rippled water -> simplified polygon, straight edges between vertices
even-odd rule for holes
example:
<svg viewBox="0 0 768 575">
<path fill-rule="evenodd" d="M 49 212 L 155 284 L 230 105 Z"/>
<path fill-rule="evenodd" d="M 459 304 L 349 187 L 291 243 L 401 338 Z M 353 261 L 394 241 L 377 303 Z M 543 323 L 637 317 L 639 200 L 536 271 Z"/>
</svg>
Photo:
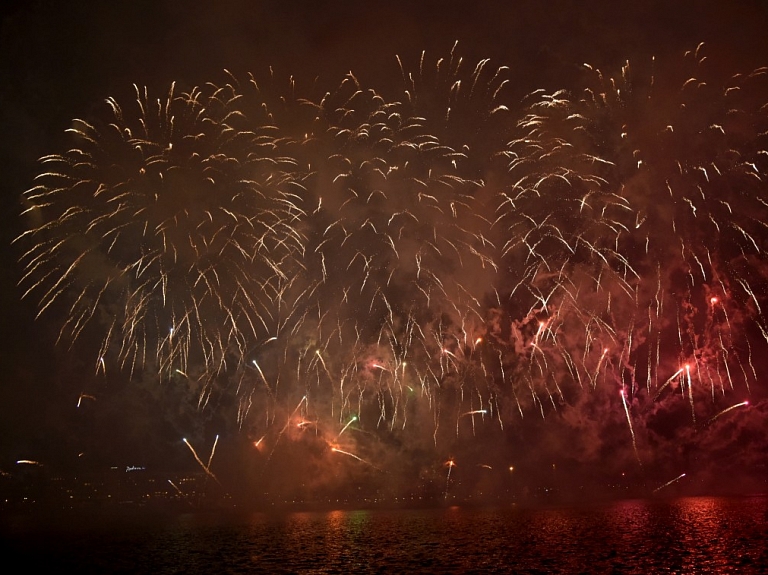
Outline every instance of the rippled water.
<svg viewBox="0 0 768 575">
<path fill-rule="evenodd" d="M 190 514 L 161 518 L 103 519 L 83 518 L 62 523 L 14 522 L 3 531 L 4 563 L 12 566 L 16 557 L 30 569 L 56 567 L 57 572 L 185 574 L 230 573 L 609 573 L 650 574 L 655 573 L 738 574 L 768 573 L 768 496 L 737 498 L 686 498 L 668 501 L 625 501 L 602 506 L 554 509 L 472 508 L 384 511 L 345 511 L 236 515 Z"/>
</svg>

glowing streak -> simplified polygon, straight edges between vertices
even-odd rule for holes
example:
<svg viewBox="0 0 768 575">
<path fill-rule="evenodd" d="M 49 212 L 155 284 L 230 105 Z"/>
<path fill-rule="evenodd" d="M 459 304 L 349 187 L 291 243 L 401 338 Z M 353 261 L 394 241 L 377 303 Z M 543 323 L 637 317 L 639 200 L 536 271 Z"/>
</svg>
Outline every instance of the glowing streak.
<svg viewBox="0 0 768 575">
<path fill-rule="evenodd" d="M 358 419 L 357 416 L 353 416 L 350 420 L 341 430 L 337 436 L 337 440 L 339 438 L 350 425 Z"/>
<path fill-rule="evenodd" d="M 487 414 L 487 409 L 479 409 L 481 410 L 476 410 L 465 412 L 461 414 L 457 417 L 456 427 L 457 438 L 459 434 L 459 422 L 462 417 L 469 415 L 471 416 L 479 414 Z M 472 420 L 473 430 L 474 434 L 474 417 Z"/>
<path fill-rule="evenodd" d="M 354 454 L 340 449 L 332 446 L 331 451 L 342 454 L 353 458 L 380 471 L 380 469 L 371 463 Z"/>
<path fill-rule="evenodd" d="M 192 445 L 191 445 L 186 438 L 183 438 L 184 443 L 186 444 L 192 453 L 195 459 L 208 476 L 212 478 L 220 485 L 221 485 L 218 479 L 211 471 L 208 466 L 205 465 L 199 457 Z"/>
<path fill-rule="evenodd" d="M 444 495 L 444 499 L 447 499 L 448 495 L 449 485 L 451 473 L 453 468 L 456 464 L 453 460 L 448 460 L 445 464 L 448 468 L 446 480 L 446 486 Z"/>
<path fill-rule="evenodd" d="M 267 382 L 267 381 L 263 372 L 256 360 L 254 360 L 256 359 L 252 360 L 252 364 L 255 366 L 259 373 L 262 381 L 267 389 L 270 395 L 274 398 L 274 396 L 271 388 Z"/>
<path fill-rule="evenodd" d="M 595 388 L 597 384 L 597 378 L 598 380 L 600 370 L 602 366 L 604 360 L 609 350 L 606 346 L 603 350 L 600 358 L 597 364 L 592 380 L 592 387 Z"/>
<path fill-rule="evenodd" d="M 625 391 L 622 389 L 620 392 L 625 413 L 631 435 L 634 452 L 638 462 L 642 467 L 642 462 L 641 462 L 637 448 L 635 435 L 625 396 Z"/>
<path fill-rule="evenodd" d="M 748 400 L 736 404 L 724 409 L 718 413 L 708 420 L 707 425 L 709 425 L 718 418 L 723 415 L 735 409 L 740 407 L 750 405 Z"/>
<path fill-rule="evenodd" d="M 212 461 L 216 448 L 219 439 L 219 435 L 217 434 L 213 445 L 212 448 L 207 465 L 208 468 L 210 469 Z"/>
<path fill-rule="evenodd" d="M 176 490 L 179 495 L 183 495 L 183 493 L 180 489 L 172 480 L 168 479 L 168 483 Z"/>
<path fill-rule="evenodd" d="M 652 491 L 655 493 L 668 486 L 678 481 L 687 475 L 685 474 L 687 473 L 682 473 L 682 474 L 658 487 Z"/>
<path fill-rule="evenodd" d="M 83 399 L 89 399 L 94 401 L 97 399 L 93 396 L 88 394 L 82 393 L 79 396 L 77 404 L 78 409 L 81 405 Z"/>
<path fill-rule="evenodd" d="M 684 368 L 681 368 L 677 371 L 671 376 L 666 381 L 657 391 L 654 397 L 654 399 L 658 398 L 662 390 L 668 385 L 679 375 L 684 371 Z"/>
<path fill-rule="evenodd" d="M 686 373 L 686 379 L 688 387 L 688 391 L 689 401 L 690 404 L 693 423 L 695 424 L 696 420 L 692 390 L 692 382 L 690 372 L 690 365 L 686 363 L 685 367 Z"/>
</svg>

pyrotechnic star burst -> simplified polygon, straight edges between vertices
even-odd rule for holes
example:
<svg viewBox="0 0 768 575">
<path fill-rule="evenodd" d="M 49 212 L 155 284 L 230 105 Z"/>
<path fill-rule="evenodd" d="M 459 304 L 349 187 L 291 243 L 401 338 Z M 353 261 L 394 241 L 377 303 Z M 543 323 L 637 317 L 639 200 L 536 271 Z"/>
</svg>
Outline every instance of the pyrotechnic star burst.
<svg viewBox="0 0 768 575">
<path fill-rule="evenodd" d="M 108 98 L 104 118 L 73 121 L 69 150 L 41 158 L 42 171 L 24 198 L 29 229 L 19 237 L 25 297 L 37 299 L 40 313 L 61 318 L 60 339 L 74 346 L 99 340 L 92 353 L 95 374 L 104 378 L 114 367 L 162 381 L 182 377 L 197 389 L 199 410 L 220 409 L 209 398 L 227 392 L 236 398 L 231 418 L 243 432 L 273 453 L 278 441 L 312 433 L 327 448 L 378 470 L 386 467 L 373 456 L 384 442 L 428 444 L 440 462 L 462 436 L 498 432 L 522 418 L 555 416 L 602 396 L 624 426 L 630 451 L 638 462 L 651 459 L 640 419 L 666 401 L 684 400 L 691 416 L 685 425 L 711 424 L 761 384 L 755 358 L 766 347 L 766 262 L 768 115 L 764 98 L 768 68 L 724 78 L 709 70 L 701 46 L 678 61 L 629 64 L 613 77 L 585 64 L 580 86 L 547 93 L 538 89 L 517 103 L 506 96 L 512 73 L 485 60 L 468 67 L 454 51 L 433 63 L 423 54 L 413 72 L 398 58 L 402 87 L 365 87 L 350 72 L 332 92 L 298 97 L 296 82 L 225 75 L 225 82 L 180 93 L 173 85 L 162 98 L 136 87 L 136 100 L 126 105 Z M 449 460 L 445 493 L 454 463 Z"/>
</svg>

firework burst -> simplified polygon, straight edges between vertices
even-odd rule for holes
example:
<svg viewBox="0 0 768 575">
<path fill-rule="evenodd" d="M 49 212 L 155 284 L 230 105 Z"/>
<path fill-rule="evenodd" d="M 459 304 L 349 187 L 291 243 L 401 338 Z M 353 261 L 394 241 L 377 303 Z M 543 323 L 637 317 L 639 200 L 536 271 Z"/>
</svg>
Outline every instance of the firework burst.
<svg viewBox="0 0 768 575">
<path fill-rule="evenodd" d="M 762 99 L 766 69 L 721 80 L 698 49 L 658 71 L 656 62 L 637 72 L 628 63 L 612 78 L 585 64 L 582 90 L 535 91 L 519 102 L 508 102 L 509 69 L 483 61 L 468 67 L 454 51 L 432 65 L 423 54 L 414 72 L 398 58 L 403 84 L 392 100 L 348 74 L 332 92 L 300 96 L 293 80 L 227 77 L 227 82 L 154 99 L 141 88 L 129 108 L 109 99 L 107 120 L 73 122 L 69 151 L 45 157 L 35 186 L 24 194 L 29 230 L 22 235 L 25 297 L 37 298 L 40 314 L 62 314 L 61 340 L 92 342 L 97 374 L 114 364 L 131 372 L 153 369 L 160 379 L 181 375 L 196 383 L 199 409 L 206 409 L 216 380 L 235 381 L 236 421 L 272 457 L 282 438 L 313 443 L 325 455 L 333 437 L 350 443 L 330 450 L 374 463 L 376 441 L 427 443 L 443 457 L 458 441 L 492 430 L 496 434 L 531 411 L 544 418 L 584 402 L 605 402 L 626 429 L 634 460 L 646 463 L 647 416 L 678 389 L 693 422 L 716 420 L 732 402 L 732 391 L 759 385 L 754 346 L 766 344 L 765 179 L 768 119 Z"/>
</svg>

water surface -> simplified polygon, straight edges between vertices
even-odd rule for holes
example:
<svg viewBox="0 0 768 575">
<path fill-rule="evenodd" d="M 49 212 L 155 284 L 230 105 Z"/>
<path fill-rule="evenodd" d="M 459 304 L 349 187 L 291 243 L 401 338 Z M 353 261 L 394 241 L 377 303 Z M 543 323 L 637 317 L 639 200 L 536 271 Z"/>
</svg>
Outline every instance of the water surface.
<svg viewBox="0 0 768 575">
<path fill-rule="evenodd" d="M 685 498 L 661 501 L 632 500 L 597 506 L 541 509 L 455 507 L 439 509 L 228 514 L 193 513 L 170 516 L 141 515 L 113 517 L 81 515 L 52 520 L 16 518 L 6 522 L 3 534 L 6 565 L 17 559 L 29 568 L 52 568 L 79 573 L 151 573 L 155 574 L 264 573 L 529 573 L 728 574 L 768 573 L 768 496 L 738 498 Z"/>
</svg>

